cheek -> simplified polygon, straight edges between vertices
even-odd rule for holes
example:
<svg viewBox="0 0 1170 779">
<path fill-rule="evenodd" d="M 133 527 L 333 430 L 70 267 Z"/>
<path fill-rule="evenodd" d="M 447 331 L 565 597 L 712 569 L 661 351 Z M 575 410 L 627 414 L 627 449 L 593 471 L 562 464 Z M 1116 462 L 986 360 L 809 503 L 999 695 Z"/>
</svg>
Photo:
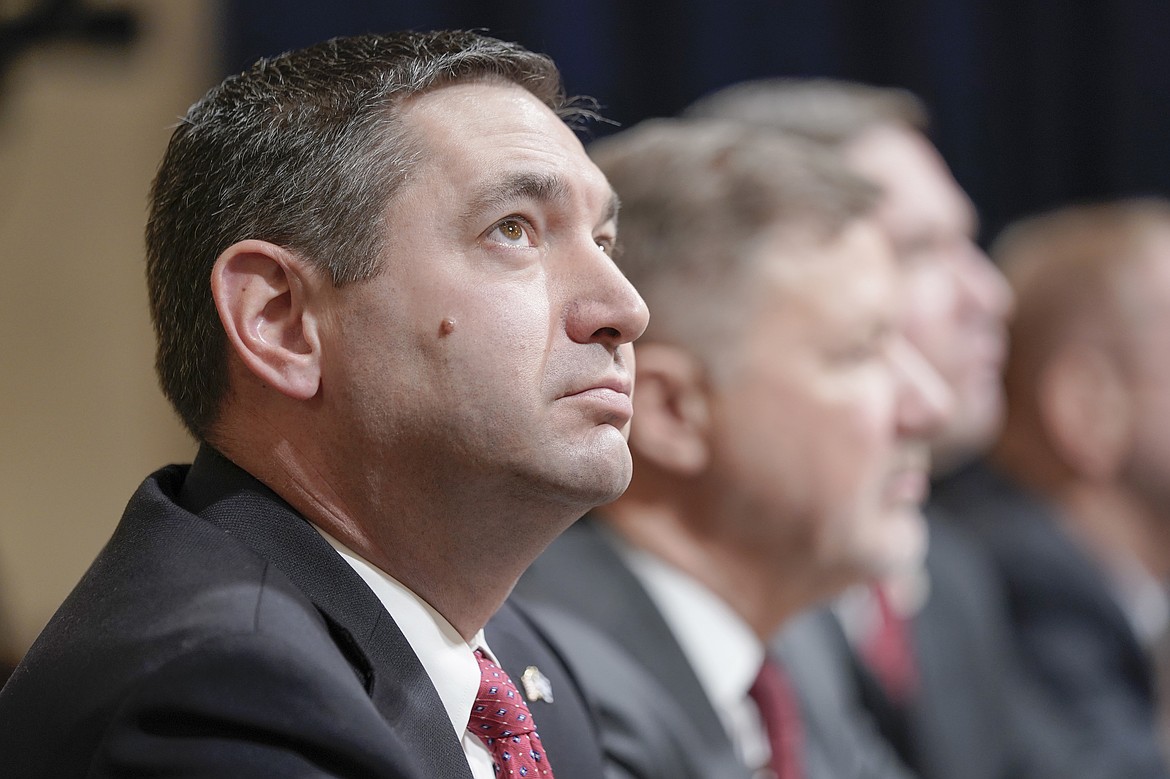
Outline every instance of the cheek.
<svg viewBox="0 0 1170 779">
<path fill-rule="evenodd" d="M 1170 382 L 1165 382 L 1166 386 L 1149 387 L 1136 396 L 1137 401 L 1133 417 L 1137 422 L 1134 433 L 1134 457 L 1144 469 L 1155 470 L 1170 483 Z"/>
<path fill-rule="evenodd" d="M 880 382 L 851 382 L 849 387 L 825 386 L 814 392 L 807 387 L 775 386 L 742 395 L 734 408 L 737 418 L 730 456 L 751 484 L 744 486 L 770 496 L 776 504 L 785 503 L 794 514 L 822 518 L 814 521 L 852 522 L 860 504 L 868 505 L 878 499 L 890 461 L 894 435 L 892 401 L 889 390 Z"/>
<path fill-rule="evenodd" d="M 450 381 L 490 393 L 494 385 L 498 390 L 521 389 L 541 373 L 546 363 L 552 337 L 548 298 L 543 286 L 533 285 L 522 287 L 505 285 L 495 289 L 476 288 L 449 295 L 420 318 L 423 324 L 417 334 L 423 354 L 433 360 Z"/>
<path fill-rule="evenodd" d="M 884 373 L 865 373 L 841 388 L 833 403 L 826 406 L 821 425 L 823 432 L 819 446 L 824 523 L 822 540 L 827 554 L 833 555 L 872 544 L 872 535 L 888 502 L 887 494 L 897 448 L 894 390 Z"/>
<path fill-rule="evenodd" d="M 908 340 L 921 351 L 930 363 L 940 368 L 950 361 L 951 347 L 954 341 L 956 324 L 956 290 L 953 276 L 937 263 L 923 261 L 918 265 L 903 272 L 901 328 Z"/>
<path fill-rule="evenodd" d="M 903 557 L 913 557 L 922 543 L 915 540 L 921 533 L 921 519 L 910 521 L 909 507 L 891 498 L 891 482 L 897 447 L 891 409 L 883 409 L 879 402 L 841 408 L 833 420 L 835 435 L 830 451 L 824 452 L 830 469 L 826 480 L 824 521 L 820 529 L 819 554 L 827 561 L 831 560 L 865 576 L 899 565 Z"/>
<path fill-rule="evenodd" d="M 859 510 L 864 512 L 867 505 L 879 498 L 890 463 L 895 441 L 895 424 L 893 418 L 892 400 L 887 401 L 879 388 L 872 395 L 859 397 L 848 403 L 839 404 L 826 420 L 826 447 L 833 478 L 832 485 L 842 500 L 855 506 L 859 503 L 864 504 Z"/>
</svg>

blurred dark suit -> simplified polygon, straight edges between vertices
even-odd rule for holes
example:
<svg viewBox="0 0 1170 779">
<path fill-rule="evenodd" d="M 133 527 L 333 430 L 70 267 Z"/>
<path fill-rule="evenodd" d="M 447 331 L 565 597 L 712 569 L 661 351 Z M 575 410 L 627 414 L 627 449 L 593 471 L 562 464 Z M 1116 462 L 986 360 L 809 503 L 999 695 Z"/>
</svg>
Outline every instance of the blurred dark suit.
<svg viewBox="0 0 1170 779">
<path fill-rule="evenodd" d="M 1012 620 L 1012 633 L 1026 668 L 1071 718 L 1084 749 L 1115 769 L 1112 775 L 1132 779 L 1170 776 L 1159 750 L 1155 729 L 1157 715 L 1152 664 L 1098 565 L 1068 536 L 1044 501 L 1024 491 L 984 464 L 974 464 L 939 486 L 934 500 L 986 546 L 1004 586 Z"/>
<path fill-rule="evenodd" d="M 686 716 L 688 732 L 701 734 L 703 759 L 711 767 L 710 779 L 731 779 L 751 776 L 741 764 L 723 725 L 675 637 L 645 589 L 596 526 L 596 520 L 586 517 L 557 539 L 522 578 L 516 592 L 523 599 L 539 601 L 578 617 L 609 637 L 669 694 L 671 708 Z M 850 733 L 850 722 L 837 719 L 830 710 L 803 711 L 806 737 L 805 752 L 807 779 L 904 779 L 908 776 L 883 747 L 879 754 L 867 754 Z M 577 670 L 591 694 L 598 694 L 581 671 Z"/>
<path fill-rule="evenodd" d="M 1027 676 L 1016 658 L 994 570 L 978 549 L 935 510 L 927 566 L 932 581 L 928 600 L 909 625 L 916 656 L 918 691 L 909 703 L 896 702 L 858 658 L 834 612 L 826 607 L 791 626 L 805 634 L 789 647 L 793 679 L 812 696 L 840 698 L 855 717 L 868 719 L 914 772 L 925 779 L 1068 779 L 1154 777 L 1156 773 L 1130 773 L 1131 762 L 1095 752 L 1075 726 Z M 838 677 L 826 684 L 835 664 Z M 864 724 L 852 731 L 865 734 Z"/>
<path fill-rule="evenodd" d="M 1070 734 L 1023 685 L 1007 631 L 1002 597 L 992 568 L 977 548 L 933 508 L 928 512 L 931 536 L 926 562 L 929 590 L 926 602 L 910 623 L 919 679 L 918 692 L 907 710 L 901 711 L 886 699 L 877 681 L 859 664 L 855 667 L 866 702 L 884 724 L 882 728 L 905 740 L 898 745 L 912 765 L 924 776 L 954 779 L 1001 779 L 1007 777 L 1060 777 L 1064 760 L 1058 756 L 1070 746 L 1065 739 Z"/>
<path fill-rule="evenodd" d="M 786 669 L 798 695 L 805 721 L 807 738 L 807 775 L 810 779 L 829 778 L 837 776 L 864 777 L 911 777 L 911 771 L 903 766 L 892 745 L 883 738 L 873 717 L 860 706 L 855 680 L 850 672 L 851 662 L 839 623 L 829 609 L 814 609 L 799 615 L 784 626 L 773 647 Z"/>
</svg>

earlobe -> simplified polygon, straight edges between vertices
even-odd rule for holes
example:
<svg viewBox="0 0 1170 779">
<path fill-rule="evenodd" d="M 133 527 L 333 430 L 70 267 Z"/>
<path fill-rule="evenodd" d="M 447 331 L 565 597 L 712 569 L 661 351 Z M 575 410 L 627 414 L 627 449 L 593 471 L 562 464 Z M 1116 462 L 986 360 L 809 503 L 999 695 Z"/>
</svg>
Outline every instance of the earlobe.
<svg viewBox="0 0 1170 779">
<path fill-rule="evenodd" d="M 293 399 L 306 400 L 316 395 L 320 382 L 320 354 L 316 321 L 308 304 L 315 273 L 304 261 L 285 249 L 265 241 L 247 240 L 232 245 L 222 253 L 213 266 L 211 280 L 212 295 L 231 348 L 247 369 L 264 384 Z"/>
<path fill-rule="evenodd" d="M 630 438 L 630 446 L 636 456 L 666 471 L 685 476 L 697 476 L 706 468 L 710 459 L 709 431 L 710 423 L 710 406 L 703 367 L 695 358 L 680 348 L 665 344 L 637 345 L 637 356 L 634 401 L 634 418 Z"/>
</svg>

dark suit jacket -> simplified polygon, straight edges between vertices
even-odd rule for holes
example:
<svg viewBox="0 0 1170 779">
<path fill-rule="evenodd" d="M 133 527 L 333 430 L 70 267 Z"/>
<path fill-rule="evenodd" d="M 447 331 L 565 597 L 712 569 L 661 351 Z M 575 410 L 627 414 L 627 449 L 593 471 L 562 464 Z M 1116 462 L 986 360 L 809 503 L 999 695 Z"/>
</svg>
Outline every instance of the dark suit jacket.
<svg viewBox="0 0 1170 779">
<path fill-rule="evenodd" d="M 466 759 L 431 681 L 392 619 L 361 579 L 309 524 L 262 484 L 211 450 L 203 449 L 191 467 L 171 466 L 152 475 L 133 496 L 113 537 L 35 643 L 0 695 L 0 765 L 5 776 L 26 777 L 161 775 L 278 777 L 309 776 L 471 778 Z M 509 673 L 534 663 L 548 676 L 557 692 L 555 705 L 532 704 L 557 779 L 595 779 L 601 771 L 593 725 L 575 686 L 521 614 L 505 608 L 488 637 Z"/>
<path fill-rule="evenodd" d="M 782 661 L 800 701 L 806 732 L 806 778 L 811 779 L 832 779 L 836 777 L 863 777 L 889 779 L 913 776 L 878 729 L 875 721 L 861 706 L 839 625 L 827 609 L 813 609 L 790 620 L 777 637 L 774 650 Z"/>
<path fill-rule="evenodd" d="M 516 593 L 568 613 L 599 629 L 654 680 L 655 687 L 668 697 L 668 707 L 686 720 L 685 732 L 701 734 L 698 751 L 692 736 L 680 738 L 690 753 L 685 758 L 690 767 L 685 775 L 717 779 L 732 779 L 751 776 L 739 761 L 717 714 L 671 630 L 646 591 L 588 516 L 559 537 L 522 578 Z M 887 752 L 880 755 L 858 754 L 862 744 L 848 733 L 850 723 L 819 715 L 805 720 L 808 779 L 851 779 L 865 777 L 903 777 L 907 775 L 891 762 Z M 613 700 L 611 705 L 631 705 L 630 696 L 592 684 L 591 694 Z M 591 659 L 587 655 L 569 660 L 588 665 Z"/>
<path fill-rule="evenodd" d="M 1061 527 L 1052 507 L 1039 498 L 1024 491 L 984 464 L 972 465 L 936 488 L 934 499 L 989 551 L 1005 590 L 1012 622 L 1011 631 L 1026 668 L 1074 723 L 1079 741 L 1098 763 L 1113 765 L 1113 777 L 1170 777 L 1158 748 L 1155 726 L 1156 714 L 1151 664 L 1109 588 L 1102 570 Z"/>
<path fill-rule="evenodd" d="M 993 570 L 973 543 L 947 524 L 932 517 L 930 544 L 926 560 L 930 594 L 922 609 L 909 624 L 919 679 L 918 695 L 907 707 L 892 703 L 879 684 L 853 654 L 838 623 L 825 636 L 837 648 L 825 650 L 842 657 L 846 676 L 852 675 L 857 697 L 905 762 L 920 775 L 934 779 L 1058 779 L 1081 776 L 1064 770 L 1071 765 L 1061 755 L 1071 749 L 1071 733 L 1059 716 L 1023 682 L 1010 644 L 1001 594 L 996 588 Z"/>
<path fill-rule="evenodd" d="M 742 771 L 735 762 L 728 763 L 722 748 L 708 748 L 713 736 L 697 729 L 688 711 L 607 635 L 577 617 L 548 604 L 525 602 L 525 608 L 587 692 L 599 726 L 607 779 L 734 779 L 742 776 Z"/>
</svg>

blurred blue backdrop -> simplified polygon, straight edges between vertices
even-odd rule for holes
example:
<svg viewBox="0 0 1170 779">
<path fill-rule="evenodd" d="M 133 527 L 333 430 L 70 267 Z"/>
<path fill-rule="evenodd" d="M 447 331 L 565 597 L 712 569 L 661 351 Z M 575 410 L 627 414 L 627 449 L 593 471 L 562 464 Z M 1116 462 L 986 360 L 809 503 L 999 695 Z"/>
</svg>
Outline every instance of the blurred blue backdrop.
<svg viewBox="0 0 1170 779">
<path fill-rule="evenodd" d="M 1170 194 L 1170 3 L 1165 0 L 718 0 L 436 0 L 409 2 L 345 0 L 226 0 L 222 9 L 223 72 L 238 71 L 256 58 L 338 35 L 412 28 L 474 27 L 552 55 L 561 67 L 570 94 L 588 94 L 601 101 L 606 116 L 626 126 L 646 117 L 671 115 L 702 94 L 738 80 L 767 76 L 827 76 L 907 87 L 924 98 L 932 110 L 934 139 L 983 214 L 985 241 L 1011 219 L 1058 204 L 1132 194 Z"/>
</svg>

